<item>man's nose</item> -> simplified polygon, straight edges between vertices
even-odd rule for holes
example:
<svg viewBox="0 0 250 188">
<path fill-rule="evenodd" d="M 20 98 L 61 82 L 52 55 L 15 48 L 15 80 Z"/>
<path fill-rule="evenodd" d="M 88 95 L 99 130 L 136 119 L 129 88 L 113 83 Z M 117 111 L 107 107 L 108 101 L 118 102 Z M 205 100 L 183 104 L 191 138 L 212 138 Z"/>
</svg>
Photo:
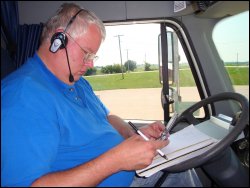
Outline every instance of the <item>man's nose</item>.
<svg viewBox="0 0 250 188">
<path fill-rule="evenodd" d="M 89 68 L 93 68 L 94 67 L 93 64 L 94 66 L 93 60 L 89 60 L 85 62 L 85 66 Z"/>
</svg>

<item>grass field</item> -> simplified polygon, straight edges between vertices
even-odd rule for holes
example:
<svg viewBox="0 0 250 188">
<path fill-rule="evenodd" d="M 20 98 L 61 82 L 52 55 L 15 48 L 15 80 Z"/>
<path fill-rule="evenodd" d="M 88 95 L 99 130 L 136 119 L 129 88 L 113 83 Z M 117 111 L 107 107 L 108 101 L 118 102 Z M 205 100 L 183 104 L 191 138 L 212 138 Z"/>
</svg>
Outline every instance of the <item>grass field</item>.
<svg viewBox="0 0 250 188">
<path fill-rule="evenodd" d="M 101 75 L 95 76 L 91 76 L 85 77 L 90 83 L 95 91 L 102 90 L 116 89 L 135 88 L 157 88 L 162 86 L 159 82 L 159 76 L 158 71 L 153 71 L 155 72 L 149 72 L 129 73 L 124 73 L 124 79 L 122 79 L 122 74 Z"/>
<path fill-rule="evenodd" d="M 159 73 L 160 72 L 156 71 L 148 72 L 128 73 L 124 73 L 124 79 L 122 79 L 122 74 L 103 75 L 93 76 L 86 76 L 85 79 L 89 81 L 95 91 L 104 90 L 118 89 L 135 88 L 157 88 L 162 87 L 159 80 Z M 233 84 L 236 85 L 249 85 L 249 68 L 247 67 L 227 67 L 228 72 Z M 191 70 L 185 69 L 181 70 L 180 71 L 180 85 L 181 87 L 190 86 L 194 86 L 195 84 L 190 71 Z"/>
<path fill-rule="evenodd" d="M 229 75 L 232 81 L 232 84 L 235 85 L 249 85 L 249 68 L 245 67 L 226 67 L 228 72 L 229 72 Z"/>
</svg>

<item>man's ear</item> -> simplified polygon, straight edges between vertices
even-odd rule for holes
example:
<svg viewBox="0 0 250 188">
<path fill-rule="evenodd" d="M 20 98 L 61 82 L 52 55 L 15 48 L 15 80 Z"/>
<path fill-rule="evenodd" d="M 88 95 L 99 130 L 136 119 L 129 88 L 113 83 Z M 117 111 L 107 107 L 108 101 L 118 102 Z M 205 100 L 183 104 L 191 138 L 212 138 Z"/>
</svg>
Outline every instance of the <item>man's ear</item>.
<svg viewBox="0 0 250 188">
<path fill-rule="evenodd" d="M 49 48 L 49 51 L 53 53 L 55 53 L 60 49 L 64 49 L 66 47 L 68 40 L 68 39 L 66 35 L 61 28 L 55 30 L 57 31 L 52 35 L 51 40 L 51 44 Z"/>
</svg>

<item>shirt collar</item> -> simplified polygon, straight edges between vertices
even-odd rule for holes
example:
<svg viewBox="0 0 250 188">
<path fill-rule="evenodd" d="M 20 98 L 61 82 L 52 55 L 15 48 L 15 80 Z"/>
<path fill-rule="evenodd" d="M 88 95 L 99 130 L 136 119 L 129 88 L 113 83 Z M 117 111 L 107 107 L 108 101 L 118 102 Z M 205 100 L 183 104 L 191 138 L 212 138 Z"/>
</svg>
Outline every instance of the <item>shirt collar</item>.
<svg viewBox="0 0 250 188">
<path fill-rule="evenodd" d="M 75 87 L 76 81 L 73 85 L 69 85 L 63 82 L 59 79 L 46 67 L 44 63 L 38 55 L 36 52 L 34 55 L 34 59 L 35 59 L 41 71 L 43 72 L 50 82 L 54 83 L 56 86 L 63 90 L 68 90 L 66 91 L 70 90 L 70 89 Z"/>
</svg>

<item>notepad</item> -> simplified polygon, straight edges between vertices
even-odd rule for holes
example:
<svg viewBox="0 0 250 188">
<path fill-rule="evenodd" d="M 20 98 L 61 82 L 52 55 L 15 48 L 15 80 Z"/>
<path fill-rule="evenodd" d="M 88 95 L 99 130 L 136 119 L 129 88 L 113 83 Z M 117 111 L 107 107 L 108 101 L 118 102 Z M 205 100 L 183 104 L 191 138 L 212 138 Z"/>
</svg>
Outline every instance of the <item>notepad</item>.
<svg viewBox="0 0 250 188">
<path fill-rule="evenodd" d="M 161 149 L 166 156 L 167 156 L 168 160 L 163 159 L 163 158 L 158 155 L 155 157 L 150 165 L 144 169 L 138 170 L 136 172 L 139 176 L 148 177 L 159 171 L 163 169 L 174 165 L 201 154 L 206 151 L 219 141 L 207 135 L 200 131 L 192 125 L 189 125 L 189 126 L 175 133 L 171 134 L 169 138 L 170 142 L 168 145 Z"/>
</svg>

